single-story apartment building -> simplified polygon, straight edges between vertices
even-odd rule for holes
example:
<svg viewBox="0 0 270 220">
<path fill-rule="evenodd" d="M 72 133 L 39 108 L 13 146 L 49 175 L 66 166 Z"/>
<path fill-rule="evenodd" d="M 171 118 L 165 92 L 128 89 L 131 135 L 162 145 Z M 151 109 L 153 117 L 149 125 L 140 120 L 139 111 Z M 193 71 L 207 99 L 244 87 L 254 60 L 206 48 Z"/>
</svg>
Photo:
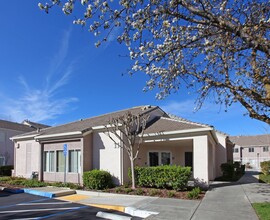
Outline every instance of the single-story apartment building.
<svg viewBox="0 0 270 220">
<path fill-rule="evenodd" d="M 207 183 L 212 180 L 221 175 L 220 165 L 232 159 L 232 153 L 233 145 L 229 140 L 227 135 L 217 131 L 211 126 L 189 121 L 182 118 L 172 116 L 163 111 L 159 106 L 139 106 L 77 121 L 62 125 L 43 129 L 37 131 L 15 136 L 11 138 L 14 142 L 16 159 L 14 170 L 14 175 L 29 178 L 32 172 L 38 172 L 38 176 L 39 180 L 48 181 L 64 181 L 82 184 L 82 176 L 83 172 L 95 169 L 99 169 L 109 171 L 114 177 L 116 184 L 122 184 L 129 181 L 127 173 L 130 166 L 130 161 L 124 149 L 119 147 L 106 133 L 104 128 L 112 118 L 116 118 L 123 115 L 128 112 L 135 114 L 148 115 L 148 119 L 142 144 L 135 165 L 140 166 L 153 166 L 169 164 L 174 164 L 184 166 L 191 166 L 193 171 L 193 178 Z"/>
</svg>

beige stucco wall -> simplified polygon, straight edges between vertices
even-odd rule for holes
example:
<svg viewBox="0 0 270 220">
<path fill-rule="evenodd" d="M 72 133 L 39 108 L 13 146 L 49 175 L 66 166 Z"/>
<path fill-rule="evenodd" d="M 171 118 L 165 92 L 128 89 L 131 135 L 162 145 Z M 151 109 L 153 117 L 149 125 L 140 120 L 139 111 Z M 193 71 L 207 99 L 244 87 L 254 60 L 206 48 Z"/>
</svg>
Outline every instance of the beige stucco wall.
<svg viewBox="0 0 270 220">
<path fill-rule="evenodd" d="M 121 158 L 121 148 L 118 147 L 114 142 L 114 141 L 109 138 L 108 135 L 101 131 L 99 132 L 94 132 L 93 135 L 93 169 L 105 170 L 106 171 L 110 172 L 110 174 L 114 176 L 114 182 L 117 184 L 121 184 L 122 177 Z M 112 134 L 111 133 L 112 138 L 119 143 L 119 139 L 118 139 Z"/>
<path fill-rule="evenodd" d="M 15 158 L 16 158 L 14 166 L 14 175 L 17 176 L 21 176 L 26 178 L 30 178 L 33 171 L 38 172 L 39 172 L 41 163 L 40 164 L 41 158 L 41 148 L 39 143 L 33 140 L 29 140 L 27 141 L 19 141 L 21 142 L 15 144 Z"/>
<path fill-rule="evenodd" d="M 83 166 L 82 164 L 83 170 L 83 172 L 92 170 L 93 159 L 93 135 L 92 133 L 87 135 L 83 138 L 83 145 L 82 156 L 82 160 Z"/>
<path fill-rule="evenodd" d="M 222 163 L 226 163 L 227 161 L 227 157 L 226 140 L 226 136 L 223 134 L 217 132 L 216 134 L 219 142 L 216 147 L 216 168 L 217 166 L 216 172 L 216 176 L 221 176 L 222 174 L 221 168 L 220 167 Z"/>
<path fill-rule="evenodd" d="M 138 166 L 148 166 L 149 164 L 148 155 L 150 151 L 154 151 L 171 152 L 172 160 L 172 164 L 184 166 L 185 164 L 185 160 L 184 155 L 185 157 L 185 152 L 191 152 L 193 151 L 192 144 L 192 140 L 182 140 L 177 141 L 171 141 L 143 143 L 143 144 L 140 149 L 139 156 L 138 154 L 138 159 L 135 164 Z"/>
</svg>

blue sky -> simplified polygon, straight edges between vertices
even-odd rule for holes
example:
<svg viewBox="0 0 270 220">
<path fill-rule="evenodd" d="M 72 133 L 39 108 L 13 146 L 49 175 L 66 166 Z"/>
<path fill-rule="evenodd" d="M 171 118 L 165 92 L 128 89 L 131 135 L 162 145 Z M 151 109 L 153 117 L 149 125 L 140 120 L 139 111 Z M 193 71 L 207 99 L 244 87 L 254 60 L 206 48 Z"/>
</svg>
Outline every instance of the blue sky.
<svg viewBox="0 0 270 220">
<path fill-rule="evenodd" d="M 74 16 L 64 16 L 60 10 L 54 10 L 48 15 L 38 9 L 37 1 L 27 1 L 15 0 L 1 2 L 0 19 L 0 118 L 20 122 L 25 119 L 31 120 L 51 125 L 56 125 L 113 111 L 141 105 L 158 105 L 166 111 L 193 121 L 210 124 L 219 130 L 232 135 L 241 135 L 264 134 L 270 132 L 270 126 L 244 115 L 244 109 L 239 105 L 232 106 L 227 112 L 221 107 L 208 100 L 200 111 L 194 112 L 196 96 L 183 89 L 161 101 L 155 99 L 155 91 L 144 93 L 142 90 L 147 79 L 146 75 L 138 74 L 131 77 L 126 74 L 122 75 L 129 66 L 129 59 L 123 56 L 127 54 L 126 48 L 114 42 L 114 35 L 110 38 L 108 43 L 96 49 L 94 45 L 95 39 L 87 30 L 72 24 Z"/>
</svg>

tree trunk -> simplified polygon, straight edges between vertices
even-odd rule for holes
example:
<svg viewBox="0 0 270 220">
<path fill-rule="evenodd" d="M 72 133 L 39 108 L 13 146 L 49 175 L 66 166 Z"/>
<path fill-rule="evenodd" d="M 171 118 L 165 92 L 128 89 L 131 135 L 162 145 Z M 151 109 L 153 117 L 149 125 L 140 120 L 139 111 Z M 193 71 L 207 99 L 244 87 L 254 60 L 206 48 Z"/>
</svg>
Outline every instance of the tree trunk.
<svg viewBox="0 0 270 220">
<path fill-rule="evenodd" d="M 135 189 L 136 188 L 135 183 L 135 177 L 134 166 L 134 162 L 133 158 L 130 157 L 131 169 L 131 173 L 132 185 L 132 189 Z"/>
</svg>

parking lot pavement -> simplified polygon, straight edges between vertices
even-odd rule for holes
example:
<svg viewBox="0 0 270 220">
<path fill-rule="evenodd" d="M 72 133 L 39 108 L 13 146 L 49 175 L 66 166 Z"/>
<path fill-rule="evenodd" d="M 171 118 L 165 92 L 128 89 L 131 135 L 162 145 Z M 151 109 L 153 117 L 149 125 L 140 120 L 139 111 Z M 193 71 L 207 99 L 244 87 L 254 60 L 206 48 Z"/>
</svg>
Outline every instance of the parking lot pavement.
<svg viewBox="0 0 270 220">
<path fill-rule="evenodd" d="M 70 201 L 64 201 L 32 195 L 23 193 L 19 194 L 14 194 L 0 191 L 0 213 L 1 219 L 102 219 L 95 216 L 100 211 L 110 212 L 115 214 L 126 215 L 116 211 L 103 209 L 80 204 L 74 203 Z"/>
</svg>

